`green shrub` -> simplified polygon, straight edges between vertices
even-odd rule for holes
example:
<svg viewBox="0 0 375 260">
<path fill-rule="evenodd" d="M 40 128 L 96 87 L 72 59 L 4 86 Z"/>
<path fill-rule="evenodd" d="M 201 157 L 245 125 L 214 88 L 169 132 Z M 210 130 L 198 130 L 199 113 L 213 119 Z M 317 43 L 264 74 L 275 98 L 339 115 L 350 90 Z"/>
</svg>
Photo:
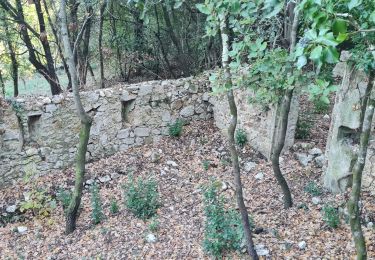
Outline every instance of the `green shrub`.
<svg viewBox="0 0 375 260">
<path fill-rule="evenodd" d="M 204 160 L 202 164 L 203 165 L 203 169 L 206 171 L 208 171 L 210 165 L 210 161 L 206 160 Z"/>
<path fill-rule="evenodd" d="M 126 207 L 137 217 L 145 220 L 155 215 L 158 208 L 160 207 L 159 196 L 157 189 L 157 185 L 155 181 L 150 179 L 148 180 L 144 180 L 139 177 L 137 182 L 131 177 L 128 185 L 124 187 L 125 193 Z"/>
<path fill-rule="evenodd" d="M 310 182 L 305 186 L 304 191 L 308 193 L 313 196 L 320 196 L 322 193 L 322 189 L 313 181 Z"/>
<path fill-rule="evenodd" d="M 95 225 L 100 223 L 104 218 L 104 216 L 102 208 L 102 204 L 100 198 L 99 189 L 96 183 L 94 183 L 90 189 L 91 196 L 91 200 L 92 214 L 91 213 L 92 220 Z"/>
<path fill-rule="evenodd" d="M 56 195 L 57 200 L 61 203 L 65 213 L 70 203 L 72 197 L 72 193 L 71 192 L 67 190 L 59 189 Z"/>
<path fill-rule="evenodd" d="M 296 140 L 297 139 L 307 139 L 310 135 L 311 130 L 312 126 L 312 124 L 308 121 L 299 117 L 297 123 L 295 135 Z"/>
<path fill-rule="evenodd" d="M 248 139 L 247 141 L 247 136 L 246 132 L 242 129 L 238 129 L 236 132 L 235 136 L 235 140 L 237 144 L 241 147 L 245 147 L 243 146 L 247 143 Z"/>
<path fill-rule="evenodd" d="M 172 124 L 169 125 L 169 135 L 175 137 L 179 137 L 181 135 L 183 126 L 183 121 L 179 120 L 176 120 L 176 122 Z"/>
<path fill-rule="evenodd" d="M 244 234 L 239 213 L 233 209 L 226 210 L 224 206 L 224 201 L 223 197 L 218 195 L 214 183 L 205 189 L 204 194 L 204 205 L 206 218 L 205 227 L 205 232 L 203 246 L 205 252 L 217 258 L 221 257 L 226 251 L 236 250 L 240 250 L 242 241 L 244 238 Z"/>
<path fill-rule="evenodd" d="M 156 232 L 159 228 L 159 224 L 160 224 L 158 219 L 156 215 L 155 217 L 152 218 L 149 224 L 149 226 L 148 226 L 150 231 L 152 232 Z"/>
<path fill-rule="evenodd" d="M 43 218 L 48 217 L 49 217 L 52 212 L 56 207 L 56 202 L 52 197 L 52 196 L 48 194 L 46 190 L 39 188 L 37 188 L 33 187 L 31 191 L 27 192 L 25 195 L 25 200 L 20 203 L 20 211 L 23 212 L 30 211 L 35 216 Z"/>
<path fill-rule="evenodd" d="M 325 205 L 322 210 L 323 210 L 324 216 L 323 214 L 323 219 L 329 227 L 333 228 L 337 228 L 338 227 L 340 223 L 339 214 L 338 210 L 334 207 L 330 205 Z"/>
<path fill-rule="evenodd" d="M 119 211 L 119 207 L 116 200 L 113 198 L 111 199 L 110 208 L 110 213 L 113 214 L 113 215 L 118 213 Z"/>
</svg>

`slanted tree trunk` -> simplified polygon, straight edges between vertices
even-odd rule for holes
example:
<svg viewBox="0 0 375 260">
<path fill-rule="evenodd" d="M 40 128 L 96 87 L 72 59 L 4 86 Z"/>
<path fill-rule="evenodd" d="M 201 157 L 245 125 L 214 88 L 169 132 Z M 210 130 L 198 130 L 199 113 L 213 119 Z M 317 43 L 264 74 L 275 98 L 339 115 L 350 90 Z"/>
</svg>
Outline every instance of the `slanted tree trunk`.
<svg viewBox="0 0 375 260">
<path fill-rule="evenodd" d="M 99 43 L 98 41 L 99 49 L 99 53 L 100 71 L 100 88 L 105 88 L 104 68 L 103 55 L 102 41 L 103 35 L 103 31 L 104 13 L 105 9 L 107 5 L 107 0 L 104 0 L 100 8 L 100 13 L 99 32 Z"/>
<path fill-rule="evenodd" d="M 0 69 L 0 86 L 3 99 L 4 97 L 5 99 L 5 86 L 2 74 L 2 72 Z"/>
<path fill-rule="evenodd" d="M 76 172 L 75 179 L 75 184 L 73 194 L 66 215 L 66 234 L 70 234 L 75 230 L 78 210 L 81 202 L 82 193 L 85 169 L 87 147 L 89 139 L 92 122 L 92 118 L 85 112 L 80 98 L 77 72 L 74 60 L 74 52 L 71 47 L 68 34 L 66 18 L 66 0 L 61 0 L 60 12 L 59 14 L 61 29 L 61 36 L 65 52 L 65 56 L 67 61 L 72 79 L 72 88 L 76 110 L 81 122 L 81 127 L 79 137 L 79 144 L 77 152 L 75 171 Z"/>
<path fill-rule="evenodd" d="M 272 140 L 271 155 L 271 160 L 274 174 L 282 190 L 284 198 L 284 208 L 288 208 L 292 207 L 293 203 L 292 196 L 288 185 L 286 180 L 283 175 L 280 167 L 280 163 L 279 159 L 285 144 L 286 134 L 288 126 L 289 116 L 290 109 L 293 96 L 293 89 L 289 90 L 286 90 L 282 100 L 278 103 L 276 109 L 275 122 Z M 287 38 L 290 43 L 290 54 L 293 54 L 296 44 L 296 37 L 298 28 L 299 18 L 299 13 L 298 11 L 290 15 L 293 16 L 293 23 L 291 27 L 290 34 Z"/>
<path fill-rule="evenodd" d="M 222 42 L 222 66 L 224 71 L 225 85 L 231 89 L 227 93 L 227 97 L 230 109 L 231 116 L 231 120 L 228 129 L 228 138 L 229 148 L 231 155 L 232 164 L 234 175 L 234 179 L 236 187 L 236 193 L 237 203 L 241 214 L 241 218 L 244 231 L 245 235 L 247 251 L 250 256 L 253 260 L 258 258 L 257 254 L 254 248 L 252 237 L 250 224 L 247 210 L 244 201 L 243 194 L 240 171 L 238 156 L 238 153 L 235 144 L 235 131 L 237 124 L 237 109 L 232 88 L 232 77 L 229 66 L 230 59 L 229 56 L 230 43 L 229 40 L 229 29 L 228 24 L 227 17 L 224 16 L 220 22 L 220 27 Z"/>
<path fill-rule="evenodd" d="M 369 78 L 368 90 L 366 92 L 369 96 L 364 99 L 368 101 L 364 104 L 365 107 L 363 119 L 361 130 L 359 150 L 357 159 L 352 172 L 353 176 L 352 185 L 352 189 L 350 197 L 348 203 L 348 210 L 350 218 L 350 224 L 353 238 L 355 245 L 358 260 L 362 260 L 367 259 L 367 253 L 365 240 L 361 226 L 360 211 L 359 203 L 361 190 L 362 176 L 363 170 L 365 165 L 369 141 L 372 128 L 372 123 L 374 115 L 375 99 L 372 95 L 374 95 L 373 91 L 375 82 L 374 80 L 375 76 L 375 72 L 372 71 Z"/>
</svg>

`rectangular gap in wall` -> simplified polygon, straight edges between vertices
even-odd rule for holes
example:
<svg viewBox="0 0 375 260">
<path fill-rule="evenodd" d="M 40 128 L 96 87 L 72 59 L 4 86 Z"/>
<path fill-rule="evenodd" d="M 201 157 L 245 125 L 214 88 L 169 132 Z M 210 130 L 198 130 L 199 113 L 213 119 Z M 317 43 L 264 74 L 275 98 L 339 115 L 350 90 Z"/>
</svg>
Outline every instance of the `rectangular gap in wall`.
<svg viewBox="0 0 375 260">
<path fill-rule="evenodd" d="M 122 101 L 121 102 L 121 113 L 123 125 L 125 123 L 130 123 L 129 113 L 134 107 L 135 100 L 133 99 L 134 100 Z"/>
<path fill-rule="evenodd" d="M 35 141 L 34 139 L 35 139 L 38 134 L 39 129 L 41 124 L 40 125 L 40 121 L 41 115 L 39 114 L 35 115 L 29 115 L 28 118 L 28 124 L 29 134 L 30 140 Z"/>
</svg>

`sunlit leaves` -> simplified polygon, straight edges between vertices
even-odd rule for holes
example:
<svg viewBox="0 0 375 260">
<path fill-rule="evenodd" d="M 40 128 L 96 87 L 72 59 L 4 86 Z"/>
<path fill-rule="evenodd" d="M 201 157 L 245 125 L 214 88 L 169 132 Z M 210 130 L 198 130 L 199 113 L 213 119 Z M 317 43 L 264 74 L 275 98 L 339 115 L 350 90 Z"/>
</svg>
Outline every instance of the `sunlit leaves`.
<svg viewBox="0 0 375 260">
<path fill-rule="evenodd" d="M 350 3 L 349 1 L 348 6 L 349 10 L 353 10 L 352 9 L 357 7 L 362 4 L 362 0 L 350 0 Z"/>
</svg>

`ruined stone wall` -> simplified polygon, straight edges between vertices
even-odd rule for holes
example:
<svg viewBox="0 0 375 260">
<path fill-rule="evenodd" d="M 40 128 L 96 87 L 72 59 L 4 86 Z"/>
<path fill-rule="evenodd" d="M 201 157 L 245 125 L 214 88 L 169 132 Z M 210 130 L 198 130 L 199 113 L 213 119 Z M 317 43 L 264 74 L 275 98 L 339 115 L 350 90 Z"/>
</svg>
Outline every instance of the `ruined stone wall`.
<svg viewBox="0 0 375 260">
<path fill-rule="evenodd" d="M 359 130 L 360 126 L 361 111 L 360 100 L 364 97 L 367 84 L 368 84 L 368 78 L 364 72 L 356 69 L 351 65 L 346 62 L 349 56 L 348 52 L 343 52 L 341 56 L 341 62 L 337 64 L 334 70 L 334 76 L 343 78 L 336 95 L 335 104 L 333 109 L 330 129 L 327 141 L 326 153 L 327 163 L 323 180 L 325 187 L 334 192 L 339 192 L 345 189 L 351 176 L 350 174 L 356 160 L 356 155 L 358 151 L 360 134 Z M 374 131 L 371 136 L 363 176 L 363 188 L 375 193 L 375 146 Z"/>
<path fill-rule="evenodd" d="M 96 160 L 112 154 L 118 151 L 123 151 L 130 147 L 158 141 L 162 135 L 168 134 L 168 124 L 173 123 L 176 119 L 180 118 L 186 121 L 201 119 L 207 120 L 212 117 L 212 106 L 208 101 L 207 78 L 187 78 L 178 80 L 154 81 L 130 85 L 119 85 L 111 88 L 81 93 L 82 101 L 85 109 L 94 119 L 91 131 L 87 154 L 88 160 Z M 0 108 L 0 184 L 5 183 L 28 173 L 46 173 L 54 169 L 61 169 L 70 166 L 74 163 L 80 125 L 71 93 L 49 97 L 19 98 L 9 104 L 1 103 Z"/>
<path fill-rule="evenodd" d="M 258 105 L 249 103 L 249 98 L 252 94 L 251 90 L 245 89 L 237 89 L 234 91 L 238 112 L 238 124 L 237 129 L 242 129 L 246 132 L 249 143 L 255 149 L 263 154 L 266 158 L 270 158 L 273 132 L 275 124 L 275 115 L 276 110 L 273 106 L 266 110 Z M 225 94 L 214 96 L 209 100 L 213 105 L 215 123 L 226 135 L 226 130 L 231 116 L 230 114 L 228 102 Z M 285 150 L 289 149 L 294 143 L 294 138 L 296 126 L 298 118 L 299 106 L 298 99 L 297 96 L 293 97 L 288 120 L 288 125 L 284 149 Z"/>
</svg>

